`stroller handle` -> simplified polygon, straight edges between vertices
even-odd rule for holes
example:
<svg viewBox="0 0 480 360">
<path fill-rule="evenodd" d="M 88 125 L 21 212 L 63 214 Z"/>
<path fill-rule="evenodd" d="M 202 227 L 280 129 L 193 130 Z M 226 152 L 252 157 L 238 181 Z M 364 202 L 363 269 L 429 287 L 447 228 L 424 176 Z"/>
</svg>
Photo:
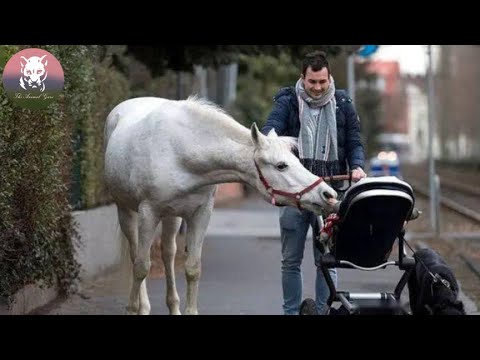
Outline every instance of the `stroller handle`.
<svg viewBox="0 0 480 360">
<path fill-rule="evenodd" d="M 351 173 L 349 174 L 342 175 L 326 176 L 322 177 L 325 182 L 342 181 L 349 180 L 350 182 L 352 178 Z"/>
<path fill-rule="evenodd" d="M 330 183 L 330 185 L 333 189 L 339 193 L 343 193 L 347 191 L 352 185 L 352 172 L 348 173 L 350 174 L 335 175 L 331 176 L 325 176 L 321 178 L 326 182 Z M 348 181 L 348 185 L 346 188 L 342 189 L 335 187 L 332 183 L 338 181 Z"/>
</svg>

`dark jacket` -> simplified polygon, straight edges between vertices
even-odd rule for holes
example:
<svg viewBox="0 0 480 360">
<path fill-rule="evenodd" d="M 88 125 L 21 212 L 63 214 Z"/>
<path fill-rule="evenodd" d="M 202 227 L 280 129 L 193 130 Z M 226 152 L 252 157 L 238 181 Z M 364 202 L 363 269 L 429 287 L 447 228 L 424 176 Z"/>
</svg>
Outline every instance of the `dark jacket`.
<svg viewBox="0 0 480 360">
<path fill-rule="evenodd" d="M 347 174 L 347 162 L 350 169 L 352 170 L 359 167 L 364 168 L 365 159 L 363 146 L 361 141 L 360 126 L 360 122 L 356 111 L 352 103 L 345 90 L 336 90 L 335 95 L 337 105 L 336 114 L 337 127 L 338 155 L 340 166 L 340 174 Z M 261 132 L 266 135 L 273 128 L 279 136 L 286 136 L 299 137 L 300 125 L 298 107 L 298 101 L 295 92 L 294 87 L 287 87 L 281 89 L 274 97 L 274 106 Z"/>
</svg>

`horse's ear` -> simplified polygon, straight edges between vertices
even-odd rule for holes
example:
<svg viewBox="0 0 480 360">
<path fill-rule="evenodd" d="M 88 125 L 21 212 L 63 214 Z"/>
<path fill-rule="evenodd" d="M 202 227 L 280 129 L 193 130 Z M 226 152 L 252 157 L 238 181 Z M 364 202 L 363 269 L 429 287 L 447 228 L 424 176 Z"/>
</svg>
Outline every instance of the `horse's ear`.
<svg viewBox="0 0 480 360">
<path fill-rule="evenodd" d="M 251 127 L 251 136 L 255 146 L 260 148 L 264 148 L 266 145 L 265 135 L 262 134 L 259 130 L 256 124 L 257 123 L 253 123 Z"/>
<path fill-rule="evenodd" d="M 274 128 L 272 128 L 269 132 L 267 136 L 270 137 L 278 137 L 278 136 Z"/>
</svg>

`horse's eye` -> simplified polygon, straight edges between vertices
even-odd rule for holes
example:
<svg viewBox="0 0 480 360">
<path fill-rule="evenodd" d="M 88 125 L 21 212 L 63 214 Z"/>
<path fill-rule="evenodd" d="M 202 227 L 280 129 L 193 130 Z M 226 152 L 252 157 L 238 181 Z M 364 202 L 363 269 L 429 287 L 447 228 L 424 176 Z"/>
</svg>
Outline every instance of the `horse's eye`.
<svg viewBox="0 0 480 360">
<path fill-rule="evenodd" d="M 284 170 L 289 166 L 285 163 L 283 162 L 281 162 L 277 164 L 276 167 L 279 170 Z"/>
</svg>

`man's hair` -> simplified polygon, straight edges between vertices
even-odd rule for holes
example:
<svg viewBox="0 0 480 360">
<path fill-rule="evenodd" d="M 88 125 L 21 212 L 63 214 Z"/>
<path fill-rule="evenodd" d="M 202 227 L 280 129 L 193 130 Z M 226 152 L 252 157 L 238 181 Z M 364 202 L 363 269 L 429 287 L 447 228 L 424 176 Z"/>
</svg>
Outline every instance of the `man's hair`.
<svg viewBox="0 0 480 360">
<path fill-rule="evenodd" d="M 316 72 L 326 67 L 330 76 L 330 67 L 325 52 L 317 50 L 309 53 L 305 55 L 302 65 L 302 73 L 304 77 L 309 66 L 312 70 L 312 71 Z"/>
</svg>

